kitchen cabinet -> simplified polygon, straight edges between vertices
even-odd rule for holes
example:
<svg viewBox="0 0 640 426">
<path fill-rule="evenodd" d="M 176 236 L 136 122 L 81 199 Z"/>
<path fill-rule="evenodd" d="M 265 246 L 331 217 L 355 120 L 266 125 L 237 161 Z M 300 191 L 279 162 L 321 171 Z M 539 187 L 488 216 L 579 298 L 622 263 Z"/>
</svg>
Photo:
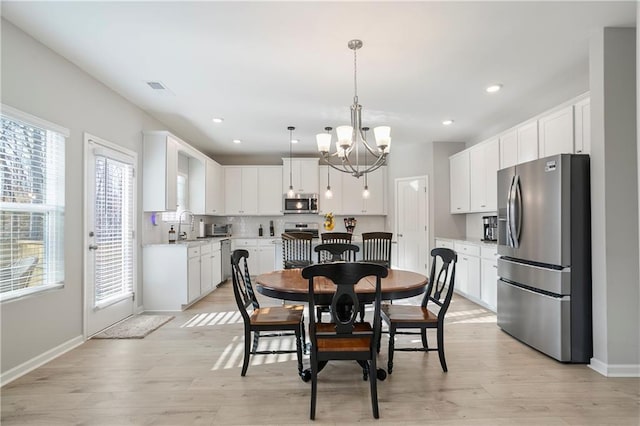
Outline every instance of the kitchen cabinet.
<svg viewBox="0 0 640 426">
<path fill-rule="evenodd" d="M 500 155 L 500 169 L 513 166 L 518 163 L 518 149 L 517 134 L 516 130 L 512 130 L 503 134 L 499 137 Z"/>
<path fill-rule="evenodd" d="M 177 207 L 177 181 L 178 159 L 178 150 L 181 143 L 179 139 L 165 131 L 143 132 L 143 198 L 142 203 L 144 211 L 175 211 Z"/>
<path fill-rule="evenodd" d="M 216 268 L 214 261 L 214 246 L 208 241 L 170 244 L 154 244 L 143 247 L 143 291 L 144 309 L 148 311 L 178 311 L 183 310 L 212 291 L 218 281 L 214 279 Z M 221 269 L 221 263 L 217 261 L 217 270 Z M 217 247 L 217 255 L 219 260 L 219 241 Z"/>
<path fill-rule="evenodd" d="M 480 248 L 478 245 L 454 241 L 454 248 L 458 255 L 458 259 L 456 267 L 456 281 L 454 290 L 473 301 L 480 301 Z"/>
<path fill-rule="evenodd" d="M 470 160 L 470 211 L 477 212 L 492 212 L 497 210 L 497 171 L 499 167 L 499 141 L 497 138 L 475 145 L 469 150 Z"/>
<path fill-rule="evenodd" d="M 539 158 L 538 145 L 539 144 L 538 137 L 538 122 L 535 120 L 518 127 L 516 131 L 517 133 L 517 154 L 518 164 L 534 160 Z"/>
<path fill-rule="evenodd" d="M 232 242 L 233 250 L 238 249 L 246 249 L 249 253 L 249 268 L 251 275 L 257 275 L 275 270 L 276 268 L 276 245 L 278 241 L 274 238 L 263 239 L 247 238 L 249 239 L 242 238 L 238 239 L 233 239 Z"/>
<path fill-rule="evenodd" d="M 227 215 L 258 215 L 258 168 L 249 166 L 224 166 L 225 196 L 225 210 Z"/>
<path fill-rule="evenodd" d="M 385 215 L 386 172 L 386 167 L 380 167 L 380 168 L 366 175 L 367 184 L 369 189 L 369 198 L 363 198 L 363 193 L 365 182 L 365 175 L 359 178 L 343 173 L 342 184 L 342 209 L 338 213 L 342 215 Z"/>
<path fill-rule="evenodd" d="M 202 156 L 189 158 L 189 209 L 196 214 L 203 215 L 220 215 L 224 214 L 223 206 L 224 198 L 224 184 L 222 170 L 222 166 L 210 158 Z"/>
<path fill-rule="evenodd" d="M 467 213 L 470 209 L 470 160 L 469 151 L 465 150 L 450 157 L 450 211 L 452 214 L 459 213 Z"/>
<path fill-rule="evenodd" d="M 282 188 L 283 194 L 289 191 L 290 180 L 296 193 L 319 194 L 319 158 L 283 158 L 282 179 Z"/>
<path fill-rule="evenodd" d="M 574 149 L 576 154 L 589 154 L 591 146 L 591 130 L 590 125 L 591 121 L 590 112 L 590 99 L 588 98 L 582 100 L 574 105 L 574 125 L 575 145 Z"/>
<path fill-rule="evenodd" d="M 221 247 L 220 242 L 215 242 L 211 244 L 211 257 L 210 255 L 211 263 L 211 275 L 212 289 L 213 289 L 222 282 L 222 268 Z"/>
<path fill-rule="evenodd" d="M 574 153 L 574 122 L 573 105 L 566 107 L 541 117 L 539 120 L 540 140 L 540 156 L 543 157 L 564 153 Z"/>
<path fill-rule="evenodd" d="M 282 183 L 282 166 L 257 166 L 258 176 L 258 214 L 263 215 L 283 215 L 283 195 L 281 191 Z"/>
<path fill-rule="evenodd" d="M 200 245 L 200 285 L 199 294 L 205 294 L 211 291 L 214 287 L 213 280 L 213 274 L 212 259 L 211 255 L 212 251 L 212 246 L 208 243 Z"/>
<path fill-rule="evenodd" d="M 330 212 L 334 213 L 334 215 L 341 214 L 343 210 L 342 207 L 343 187 L 342 189 L 343 178 L 349 178 L 344 173 L 327 166 L 319 166 L 319 173 L 320 188 L 319 193 L 319 214 L 326 214 Z M 333 195 L 331 199 L 327 199 L 325 194 L 328 183 L 330 183 L 331 189 Z"/>
<path fill-rule="evenodd" d="M 481 247 L 481 279 L 480 298 L 484 306 L 496 313 L 497 305 L 497 281 L 498 277 L 497 270 L 497 260 L 498 256 L 497 251 L 497 246 L 493 245 Z"/>
</svg>

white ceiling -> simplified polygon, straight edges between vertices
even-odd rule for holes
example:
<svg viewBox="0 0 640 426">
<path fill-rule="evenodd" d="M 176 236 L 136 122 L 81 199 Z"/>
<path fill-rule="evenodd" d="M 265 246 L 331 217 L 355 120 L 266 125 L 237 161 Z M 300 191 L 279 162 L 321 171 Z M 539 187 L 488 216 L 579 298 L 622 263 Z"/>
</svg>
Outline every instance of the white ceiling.
<svg viewBox="0 0 640 426">
<path fill-rule="evenodd" d="M 315 152 L 315 135 L 325 127 L 348 124 L 353 94 L 353 55 L 346 42 L 357 37 L 365 42 L 358 52 L 358 96 L 364 108 L 363 124 L 372 127 L 385 124 L 392 126 L 392 145 L 434 141 L 474 142 L 492 135 L 588 90 L 588 43 L 591 30 L 606 26 L 635 26 L 636 2 L 191 2 L 2 2 L 2 16 L 152 115 L 198 149 L 215 156 L 257 154 L 274 156 L 288 153 L 289 125 L 296 126 L 294 154 Z M 158 95 L 145 84 L 149 80 L 163 82 L 173 94 Z M 491 95 L 483 89 L 494 81 L 505 85 L 501 92 Z M 456 121 L 451 127 L 440 124 L 447 117 Z M 212 117 L 224 117 L 224 124 L 212 124 Z M 232 139 L 242 139 L 241 145 L 232 144 Z"/>
</svg>

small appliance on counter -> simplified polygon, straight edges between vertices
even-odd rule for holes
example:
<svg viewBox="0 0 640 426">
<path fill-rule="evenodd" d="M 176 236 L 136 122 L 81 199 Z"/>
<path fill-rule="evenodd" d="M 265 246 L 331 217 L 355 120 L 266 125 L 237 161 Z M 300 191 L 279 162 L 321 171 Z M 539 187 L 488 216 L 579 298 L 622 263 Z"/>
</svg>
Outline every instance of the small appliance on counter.
<svg viewBox="0 0 640 426">
<path fill-rule="evenodd" d="M 298 222 L 296 223 L 285 223 L 284 232 L 307 232 L 313 234 L 314 239 L 319 237 L 319 228 L 318 223 L 312 223 Z"/>
<path fill-rule="evenodd" d="M 230 237 L 232 234 L 232 224 L 213 224 L 209 225 L 206 225 L 207 231 L 206 233 L 208 237 Z"/>
<path fill-rule="evenodd" d="M 357 219 L 356 219 L 353 217 L 346 217 L 348 218 L 344 218 L 344 221 L 345 227 L 348 233 L 353 233 L 357 223 Z"/>
<path fill-rule="evenodd" d="M 497 216 L 483 216 L 483 237 L 482 241 L 491 242 L 497 242 L 497 231 L 498 223 Z"/>
</svg>

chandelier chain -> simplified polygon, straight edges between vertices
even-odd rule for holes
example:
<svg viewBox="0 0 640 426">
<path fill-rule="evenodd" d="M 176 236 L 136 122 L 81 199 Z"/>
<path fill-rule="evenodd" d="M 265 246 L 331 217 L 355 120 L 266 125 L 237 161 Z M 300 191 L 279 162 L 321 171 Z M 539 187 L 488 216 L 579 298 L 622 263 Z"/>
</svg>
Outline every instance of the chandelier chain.
<svg viewBox="0 0 640 426">
<path fill-rule="evenodd" d="M 354 96 L 354 100 L 356 104 L 358 101 L 358 94 L 357 88 L 358 90 L 357 83 L 357 49 L 354 49 Z"/>
</svg>

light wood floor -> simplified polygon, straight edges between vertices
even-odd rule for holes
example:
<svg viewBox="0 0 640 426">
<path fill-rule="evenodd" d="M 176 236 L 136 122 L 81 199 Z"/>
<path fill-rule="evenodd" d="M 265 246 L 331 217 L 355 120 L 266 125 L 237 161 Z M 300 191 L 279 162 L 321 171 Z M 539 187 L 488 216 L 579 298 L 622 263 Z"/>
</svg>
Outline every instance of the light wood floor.
<svg viewBox="0 0 640 426">
<path fill-rule="evenodd" d="M 230 284 L 225 284 L 186 312 L 176 313 L 175 319 L 141 340 L 92 340 L 1 389 L 1 425 L 150 425 L 308 424 L 310 387 L 296 376 L 296 361 L 288 355 L 254 357 L 245 378 L 240 377 L 242 350 L 242 323 L 237 315 Z M 362 381 L 360 368 L 354 362 L 331 362 L 319 376 L 316 424 L 339 424 L 368 423 L 438 425 L 638 425 L 640 414 L 640 380 L 605 378 L 586 366 L 561 364 L 512 339 L 496 327 L 494 315 L 461 297 L 454 297 L 448 316 L 445 343 L 449 373 L 443 373 L 436 353 L 400 352 L 395 355 L 394 373 L 379 385 L 380 420 L 375 421 L 371 414 L 368 382 Z M 387 344 L 383 337 L 380 365 L 386 368 Z M 285 338 L 275 344 L 293 346 L 292 340 Z M 397 346 L 415 336 L 401 336 Z M 258 295 L 264 304 L 278 303 Z"/>
</svg>

